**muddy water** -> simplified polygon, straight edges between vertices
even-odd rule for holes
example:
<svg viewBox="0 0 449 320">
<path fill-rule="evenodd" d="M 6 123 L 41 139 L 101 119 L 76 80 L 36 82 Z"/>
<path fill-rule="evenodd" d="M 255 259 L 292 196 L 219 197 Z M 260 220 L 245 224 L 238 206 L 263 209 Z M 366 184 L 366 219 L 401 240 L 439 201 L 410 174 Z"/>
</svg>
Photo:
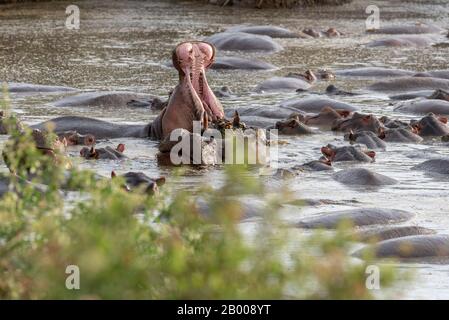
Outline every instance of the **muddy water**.
<svg viewBox="0 0 449 320">
<path fill-rule="evenodd" d="M 85 90 L 123 90 L 150 93 L 165 96 L 177 83 L 177 73 L 164 65 L 176 43 L 190 39 L 199 39 L 233 25 L 245 23 L 280 25 L 296 31 L 308 27 L 323 29 L 335 27 L 345 33 L 345 37 L 338 39 L 276 39 L 286 49 L 274 54 L 240 54 L 264 60 L 277 66 L 278 70 L 258 72 L 227 71 L 210 71 L 207 77 L 212 87 L 229 86 L 236 94 L 235 98 L 221 99 L 226 109 L 236 106 L 273 106 L 285 99 L 309 94 L 284 93 L 256 95 L 250 92 L 261 81 L 274 75 L 283 75 L 289 72 L 323 68 L 333 69 L 366 66 L 386 66 L 420 71 L 436 69 L 448 69 L 449 48 L 401 49 L 367 49 L 362 45 L 379 36 L 364 34 L 366 2 L 362 1 L 340 7 L 327 7 L 280 11 L 221 8 L 163 1 L 128 2 L 110 1 L 87 1 L 78 3 L 81 11 L 81 30 L 68 30 L 64 27 L 66 2 L 59 2 L 0 6 L 0 80 L 71 86 Z M 303 174 L 287 182 L 298 198 L 327 199 L 333 204 L 310 207 L 285 207 L 285 218 L 292 221 L 314 213 L 358 206 L 374 206 L 408 210 L 418 214 L 411 224 L 432 228 L 441 233 L 449 233 L 449 211 L 447 207 L 448 181 L 428 176 L 418 171 L 411 171 L 410 167 L 431 157 L 448 156 L 448 146 L 437 142 L 417 145 L 389 144 L 386 152 L 378 152 L 377 162 L 363 166 L 399 180 L 399 184 L 378 189 L 348 188 L 332 180 L 328 173 L 311 173 Z M 56 108 L 49 104 L 61 95 L 12 95 L 12 106 L 25 122 L 32 123 L 60 115 L 86 115 L 121 123 L 146 123 L 157 115 L 147 110 L 127 108 Z M 129 160 L 122 162 L 76 160 L 81 166 L 91 168 L 106 176 L 113 170 L 120 172 L 139 169 L 151 176 L 170 175 L 170 169 L 159 168 L 155 162 L 156 142 L 134 139 L 120 139 L 126 144 Z M 371 1 L 380 7 L 381 23 L 422 22 L 434 22 L 443 27 L 449 27 L 449 7 L 444 0 L 403 4 L 399 1 Z M 398 293 L 399 298 L 449 298 L 448 265 L 399 265 L 398 268 L 411 268 L 417 272 L 416 280 Z M 283 137 L 288 143 L 280 147 L 280 166 L 287 167 L 320 157 L 320 147 L 328 143 L 344 144 L 342 136 L 327 132 L 307 137 Z M 362 111 L 410 119 L 409 115 L 395 114 L 386 96 L 367 94 L 361 96 L 341 98 L 341 100 L 360 107 Z M 220 181 L 222 174 L 220 168 L 187 174 L 179 183 L 179 187 L 193 187 L 200 182 Z M 344 90 L 358 90 L 370 81 L 339 78 L 333 82 Z M 274 190 L 282 184 L 279 180 L 265 178 Z M 329 83 L 319 83 L 312 91 L 322 92 Z M 219 55 L 239 55 L 239 53 L 219 52 Z M 74 148 L 69 151 L 75 157 L 78 153 L 78 149 Z M 335 169 L 341 169 L 349 166 L 337 164 Z M 116 144 L 119 140 L 112 140 L 103 144 Z"/>
</svg>

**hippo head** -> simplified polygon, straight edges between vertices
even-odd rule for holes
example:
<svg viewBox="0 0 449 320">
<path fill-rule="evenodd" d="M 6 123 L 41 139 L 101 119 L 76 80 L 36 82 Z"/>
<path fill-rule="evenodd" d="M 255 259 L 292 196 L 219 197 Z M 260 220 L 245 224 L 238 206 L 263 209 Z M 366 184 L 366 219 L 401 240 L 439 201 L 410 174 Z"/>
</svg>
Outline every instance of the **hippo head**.
<svg viewBox="0 0 449 320">
<path fill-rule="evenodd" d="M 200 121 L 203 129 L 206 129 L 209 121 L 215 121 L 224 117 L 223 108 L 208 85 L 206 77 L 206 71 L 214 61 L 215 53 L 215 49 L 213 45 L 205 42 L 195 41 L 181 43 L 174 49 L 172 57 L 174 66 L 177 70 L 179 74 L 179 84 L 175 89 L 172 94 L 162 120 L 162 129 L 164 138 L 174 129 L 183 128 L 192 131 L 193 125 L 192 121 Z"/>
<path fill-rule="evenodd" d="M 293 117 L 285 120 L 276 122 L 275 127 L 279 132 L 280 134 L 289 135 L 293 135 L 308 134 L 312 133 L 311 129 L 305 125 L 301 122 L 300 121 L 298 117 Z"/>
<path fill-rule="evenodd" d="M 332 129 L 336 131 L 342 131 L 347 132 L 351 130 L 355 132 L 360 131 L 370 131 L 376 133 L 380 130 L 379 129 L 384 127 L 377 117 L 371 114 L 362 114 L 355 112 L 351 118 L 344 119 L 336 121 Z"/>
<path fill-rule="evenodd" d="M 158 193 L 159 187 L 165 184 L 165 177 L 161 177 L 153 179 L 141 172 L 128 172 L 121 176 L 125 179 L 125 184 L 124 186 L 125 190 L 130 191 L 134 189 L 142 188 L 146 192 L 150 194 Z M 116 174 L 113 170 L 111 173 L 111 178 L 115 178 Z"/>
<path fill-rule="evenodd" d="M 65 138 L 67 142 L 67 145 L 71 146 L 72 145 L 84 145 L 89 146 L 94 145 L 96 141 L 95 137 L 91 134 L 82 135 L 75 131 L 67 131 L 63 133 L 59 135 L 59 136 L 61 140 Z"/>
<path fill-rule="evenodd" d="M 436 117 L 434 113 L 430 113 L 418 121 L 411 121 L 411 125 L 414 129 L 415 133 L 419 134 L 421 136 L 444 136 L 449 134 L 449 128 L 447 125 L 448 119 L 445 117 Z"/>
<path fill-rule="evenodd" d="M 327 106 L 326 105 L 318 114 L 306 117 L 305 123 L 308 125 L 327 126 L 331 127 L 333 125 L 334 121 L 341 119 L 346 118 L 350 115 L 350 112 L 346 110 L 336 110 L 331 107 Z"/>
</svg>

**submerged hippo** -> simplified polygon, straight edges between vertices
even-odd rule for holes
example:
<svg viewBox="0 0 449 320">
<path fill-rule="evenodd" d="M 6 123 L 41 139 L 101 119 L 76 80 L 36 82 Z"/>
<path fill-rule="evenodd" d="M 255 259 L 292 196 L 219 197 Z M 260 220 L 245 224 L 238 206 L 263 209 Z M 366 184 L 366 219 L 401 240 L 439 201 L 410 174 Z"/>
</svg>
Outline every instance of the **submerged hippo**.
<svg viewBox="0 0 449 320">
<path fill-rule="evenodd" d="M 369 42 L 366 46 L 371 48 L 376 47 L 424 47 L 429 46 L 437 42 L 438 38 L 430 35 L 402 35 L 400 36 L 394 36 L 387 38 L 380 39 Z"/>
<path fill-rule="evenodd" d="M 429 71 L 416 73 L 414 76 L 417 77 L 428 77 L 437 78 L 448 79 L 449 81 L 449 70 L 436 70 L 432 71 Z"/>
<path fill-rule="evenodd" d="M 173 63 L 179 74 L 179 83 L 173 91 L 166 106 L 152 123 L 144 125 L 121 125 L 90 118 L 73 116 L 61 117 L 33 126 L 33 128 L 45 128 L 51 121 L 57 134 L 67 131 L 76 131 L 80 134 L 93 134 L 97 139 L 124 137 L 145 137 L 159 140 L 165 138 L 175 129 L 185 129 L 191 132 L 193 128 L 193 121 L 198 121 L 203 129 L 207 128 L 209 123 L 224 118 L 223 108 L 208 85 L 205 73 L 214 60 L 215 54 L 215 48 L 210 44 L 198 41 L 180 43 L 174 50 L 172 55 Z"/>
<path fill-rule="evenodd" d="M 134 189 L 142 189 L 146 192 L 152 194 L 158 191 L 159 187 L 165 184 L 165 177 L 161 177 L 154 179 L 149 177 L 142 172 L 128 172 L 119 176 L 124 178 L 125 182 L 124 186 L 126 190 L 130 191 Z M 111 173 L 111 178 L 117 177 L 116 173 L 113 170 Z"/>
<path fill-rule="evenodd" d="M 240 32 L 225 32 L 219 33 L 206 38 L 205 41 L 214 45 L 217 49 L 231 51 L 259 51 L 274 52 L 282 50 L 282 46 L 275 42 L 272 38 L 268 36 L 252 34 Z"/>
<path fill-rule="evenodd" d="M 67 141 L 67 145 L 71 146 L 76 145 L 84 145 L 89 146 L 94 145 L 96 141 L 95 136 L 88 134 L 82 135 L 75 131 L 68 131 L 58 134 L 58 135 L 61 140 L 64 139 Z"/>
<path fill-rule="evenodd" d="M 299 89 L 303 91 L 308 90 L 311 86 L 310 82 L 305 80 L 293 77 L 273 77 L 264 81 L 258 85 L 255 89 L 256 92 L 273 91 L 279 91 L 288 90 L 295 91 Z"/>
<path fill-rule="evenodd" d="M 384 26 L 378 29 L 366 30 L 370 33 L 387 34 L 421 34 L 440 33 L 444 30 L 436 25 L 421 23 L 414 23 L 416 24 L 398 25 L 390 25 Z"/>
<path fill-rule="evenodd" d="M 449 80 L 436 78 L 422 77 L 403 77 L 401 78 L 395 78 L 390 80 L 380 81 L 373 84 L 367 87 L 368 90 L 386 92 L 404 92 L 408 91 L 431 90 L 436 90 L 438 89 L 449 90 Z"/>
<path fill-rule="evenodd" d="M 358 257 L 362 257 L 368 253 L 374 253 L 375 257 L 380 258 L 387 258 L 408 259 L 423 261 L 431 260 L 437 258 L 442 258 L 446 259 L 449 258 L 449 235 L 416 235 L 414 236 L 410 236 L 382 241 L 374 245 L 367 247 L 355 252 L 354 255 Z"/>
<path fill-rule="evenodd" d="M 273 26 L 251 26 L 243 25 L 241 26 L 236 26 L 226 29 L 226 32 L 239 32 L 259 35 L 263 35 L 275 38 L 298 38 L 299 34 L 293 32 L 287 29 L 281 27 Z"/>
<path fill-rule="evenodd" d="M 435 90 L 431 95 L 426 98 L 430 99 L 434 99 L 448 101 L 449 103 L 449 92 L 443 90 L 437 89 L 439 90 Z"/>
<path fill-rule="evenodd" d="M 404 112 L 418 114 L 424 114 L 433 113 L 441 115 L 449 115 L 449 101 L 442 100 L 436 99 L 424 99 L 426 100 L 410 101 L 401 104 L 395 108 L 395 111 L 399 111 Z"/>
<path fill-rule="evenodd" d="M 127 92 L 115 92 L 113 91 L 109 92 L 105 91 L 103 92 L 87 92 L 74 95 L 63 98 L 53 103 L 54 106 L 59 107 L 76 107 L 81 106 L 104 107 L 116 107 L 137 106 L 136 101 L 140 102 L 139 106 L 146 107 L 151 106 L 153 100 L 158 97 L 152 95 Z"/>
<path fill-rule="evenodd" d="M 357 95 L 357 93 L 346 91 L 340 89 L 333 85 L 328 85 L 330 86 L 326 87 L 325 92 L 326 94 L 331 95 L 349 96 L 353 96 Z"/>
<path fill-rule="evenodd" d="M 303 123 L 296 117 L 293 117 L 286 120 L 276 122 L 275 127 L 278 130 L 279 134 L 290 135 L 297 135 L 312 134 L 313 130 Z"/>
<path fill-rule="evenodd" d="M 423 138 L 418 135 L 408 128 L 390 128 L 392 129 L 381 130 L 379 133 L 379 138 L 387 142 L 392 142 L 413 143 L 419 143 L 423 141 Z"/>
<path fill-rule="evenodd" d="M 429 159 L 431 160 L 424 161 L 424 162 L 414 166 L 412 169 L 417 170 L 421 170 L 432 173 L 435 173 L 447 175 L 449 174 L 449 159 Z"/>
<path fill-rule="evenodd" d="M 354 235 L 357 240 L 363 242 L 378 242 L 386 240 L 391 239 L 399 238 L 414 235 L 424 235 L 433 234 L 437 233 L 434 230 L 418 226 L 394 226 L 390 227 L 385 227 L 367 230 L 363 230 L 356 233 Z"/>
<path fill-rule="evenodd" d="M 356 209 L 345 210 L 321 214 L 320 215 L 304 219 L 299 222 L 296 226 L 303 228 L 312 228 L 314 229 L 319 228 L 334 229 L 338 227 L 341 223 L 348 222 L 357 227 L 362 226 L 396 223 L 407 221 L 411 219 L 415 216 L 414 214 L 406 211 L 394 209 L 370 208 L 358 208 Z"/>
<path fill-rule="evenodd" d="M 250 59 L 238 57 L 217 57 L 214 62 L 210 67 L 210 69 L 219 70 L 234 70 L 238 69 L 245 70 L 272 70 L 277 68 L 273 65 L 266 62 L 254 59 Z"/>
<path fill-rule="evenodd" d="M 331 129 L 335 131 L 340 131 L 347 132 L 370 131 L 376 133 L 378 133 L 384 126 L 377 117 L 371 114 L 363 114 L 356 112 L 350 118 L 340 119 L 336 121 Z"/>
<path fill-rule="evenodd" d="M 339 37 L 343 35 L 343 33 L 339 31 L 335 28 L 329 28 L 328 30 L 324 31 L 317 31 L 314 29 L 308 28 L 301 30 L 301 33 L 314 38 L 326 37 L 330 38 Z"/>
<path fill-rule="evenodd" d="M 281 102 L 280 106 L 284 108 L 295 109 L 306 112 L 315 113 L 319 113 L 322 109 L 326 107 L 330 107 L 336 110 L 343 110 L 351 112 L 358 110 L 358 108 L 342 102 L 335 100 L 327 98 L 319 97 L 310 97 L 306 98 L 297 98 L 286 100 Z"/>
<path fill-rule="evenodd" d="M 337 147 L 329 143 L 327 146 L 321 148 L 322 153 L 330 162 L 349 161 L 369 162 L 373 162 L 376 155 L 374 151 L 366 150 L 363 149 L 359 146 L 349 146 Z"/>
<path fill-rule="evenodd" d="M 336 110 L 330 107 L 324 107 L 318 114 L 314 115 L 307 115 L 304 120 L 305 124 L 313 126 L 317 126 L 323 128 L 331 129 L 337 121 L 346 118 L 351 114 L 350 111 L 342 110 Z"/>
<path fill-rule="evenodd" d="M 323 159 L 311 161 L 303 164 L 292 167 L 292 170 L 297 171 L 332 171 L 334 170 L 330 161 L 327 159 Z"/>
<path fill-rule="evenodd" d="M 360 67 L 362 68 L 344 69 L 335 71 L 335 74 L 339 76 L 350 77 L 374 78 L 379 77 L 383 78 L 390 77 L 395 77 L 412 76 L 416 73 L 408 70 L 398 69 L 394 69 L 382 67 Z"/>
<path fill-rule="evenodd" d="M 355 133 L 351 131 L 349 133 L 345 134 L 344 138 L 352 143 L 355 143 L 362 144 L 371 149 L 380 149 L 385 150 L 386 148 L 386 143 L 373 132 L 371 131 L 360 131 Z"/>
<path fill-rule="evenodd" d="M 417 122 L 412 122 L 412 125 L 420 136 L 427 137 L 444 136 L 449 134 L 449 126 L 447 126 L 447 118 L 443 117 L 436 117 L 432 112 Z"/>
<path fill-rule="evenodd" d="M 40 85 L 25 83 L 19 83 L 11 82 L 7 84 L 7 88 L 10 93 L 27 93 L 25 94 L 34 93 L 61 93 L 68 92 L 77 91 L 78 89 L 70 87 L 59 86 L 45 85 Z"/>
<path fill-rule="evenodd" d="M 122 159 L 127 157 L 123 154 L 123 153 L 125 149 L 125 145 L 123 144 L 119 144 L 115 149 L 109 146 L 104 147 L 106 148 L 83 147 L 80 151 L 80 156 L 88 160 L 97 160 L 102 159 L 117 160 Z"/>
<path fill-rule="evenodd" d="M 362 186 L 374 186 L 393 185 L 399 182 L 392 178 L 376 173 L 364 168 L 355 168 L 353 169 L 348 169 L 342 170 L 334 174 L 333 177 L 338 182 L 349 185 Z"/>
</svg>

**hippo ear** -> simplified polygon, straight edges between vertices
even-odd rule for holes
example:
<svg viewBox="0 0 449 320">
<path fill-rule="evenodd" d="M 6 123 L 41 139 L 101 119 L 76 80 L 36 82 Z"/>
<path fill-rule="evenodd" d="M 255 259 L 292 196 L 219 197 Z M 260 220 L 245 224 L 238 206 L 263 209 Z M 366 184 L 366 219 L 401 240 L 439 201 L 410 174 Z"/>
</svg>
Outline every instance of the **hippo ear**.
<svg viewBox="0 0 449 320">
<path fill-rule="evenodd" d="M 111 171 L 111 178 L 115 178 L 117 176 L 115 172 L 116 171 Z"/>
<path fill-rule="evenodd" d="M 87 134 L 84 138 L 84 144 L 88 146 L 93 145 L 95 144 L 96 140 L 95 136 L 91 134 Z"/>
<path fill-rule="evenodd" d="M 123 153 L 125 150 L 125 145 L 121 143 L 119 144 L 118 145 L 116 149 L 118 152 Z"/>
<path fill-rule="evenodd" d="M 374 159 L 376 155 L 377 154 L 373 151 L 366 151 L 365 154 L 366 154 L 374 160 Z"/>
<path fill-rule="evenodd" d="M 297 118 L 294 118 L 290 120 L 288 124 L 288 126 L 292 128 L 296 127 L 298 121 Z"/>
<path fill-rule="evenodd" d="M 351 141 L 355 141 L 355 136 L 353 131 L 352 128 L 349 132 L 348 137 L 349 140 Z"/>
<path fill-rule="evenodd" d="M 336 110 L 339 115 L 345 118 L 349 116 L 350 114 L 350 112 L 346 110 Z"/>
<path fill-rule="evenodd" d="M 443 123 L 446 124 L 448 123 L 448 118 L 446 117 L 438 117 L 438 120 Z"/>
<path fill-rule="evenodd" d="M 365 116 L 362 118 L 362 120 L 363 122 L 368 123 L 369 123 L 370 119 L 371 121 L 372 115 L 370 114 Z"/>
<path fill-rule="evenodd" d="M 156 179 L 155 180 L 156 184 L 159 186 L 161 186 L 165 184 L 166 180 L 166 178 L 164 177 L 160 177 Z"/>
<path fill-rule="evenodd" d="M 379 128 L 378 131 L 378 137 L 383 140 L 386 138 L 385 130 L 383 128 Z"/>
</svg>

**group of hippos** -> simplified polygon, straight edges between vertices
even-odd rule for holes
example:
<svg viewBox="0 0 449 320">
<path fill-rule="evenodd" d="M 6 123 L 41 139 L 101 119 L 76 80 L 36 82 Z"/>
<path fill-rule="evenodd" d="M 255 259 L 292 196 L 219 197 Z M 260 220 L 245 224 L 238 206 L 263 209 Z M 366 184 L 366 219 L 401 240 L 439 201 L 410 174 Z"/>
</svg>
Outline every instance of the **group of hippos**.
<svg viewBox="0 0 449 320">
<path fill-rule="evenodd" d="M 248 128 L 276 128 L 279 135 L 306 135 L 328 130 L 342 132 L 349 145 L 340 147 L 329 144 L 321 148 L 322 158 L 292 168 L 281 169 L 276 173 L 282 176 L 293 175 L 305 170 L 322 171 L 334 171 L 332 164 L 339 161 L 373 162 L 377 152 L 386 149 L 387 143 L 421 143 L 429 139 L 440 139 L 443 143 L 449 141 L 449 69 L 425 72 L 375 67 L 358 68 L 332 71 L 323 70 L 294 73 L 267 79 L 255 87 L 255 92 L 288 91 L 307 92 L 317 81 L 327 81 L 339 77 L 373 78 L 377 80 L 359 92 L 343 91 L 330 84 L 323 94 L 286 100 L 276 106 L 264 108 L 248 107 L 223 108 L 217 97 L 225 97 L 233 93 L 225 87 L 215 92 L 210 88 L 206 76 L 206 69 L 230 69 L 263 70 L 274 69 L 274 65 L 253 59 L 235 57 L 216 57 L 216 50 L 231 51 L 253 51 L 274 52 L 283 49 L 273 38 L 340 37 L 345 35 L 334 28 L 323 31 L 308 29 L 298 32 L 272 26 L 237 26 L 199 41 L 182 42 L 173 51 L 171 65 L 179 72 L 179 82 L 166 101 L 152 95 L 123 92 L 90 92 L 76 93 L 74 88 L 13 83 L 9 83 L 9 91 L 13 93 L 74 91 L 74 94 L 53 103 L 59 107 L 82 106 L 123 106 L 148 107 L 162 111 L 151 123 L 144 125 L 115 124 L 96 119 L 76 116 L 63 116 L 31 126 L 37 147 L 47 152 L 57 145 L 84 145 L 79 154 L 86 159 L 123 159 L 125 147 L 122 143 L 115 147 L 95 148 L 95 142 L 100 139 L 130 137 L 160 140 L 160 153 L 169 153 L 171 144 L 167 140 L 173 130 L 180 129 L 191 135 L 193 121 L 199 121 L 202 129 L 226 127 L 244 131 Z M 364 229 L 358 233 L 358 240 L 376 242 L 370 246 L 378 257 L 426 260 L 449 258 L 449 235 L 436 235 L 433 230 L 417 226 L 385 226 L 392 223 L 400 223 L 410 220 L 414 214 L 401 210 L 370 208 L 360 208 L 323 214 L 302 220 L 296 226 L 303 228 L 336 228 L 342 221 L 349 220 L 357 227 L 386 225 L 382 228 Z M 387 46 L 422 46 L 445 40 L 444 30 L 436 26 L 418 23 L 404 26 L 387 26 L 371 32 L 390 35 L 371 42 L 366 47 Z M 357 107 L 336 100 L 331 97 L 356 95 L 368 92 L 387 93 L 392 101 L 401 101 L 395 109 L 399 112 L 418 115 L 417 119 L 407 121 L 361 113 Z M 332 176 L 340 183 L 357 186 L 378 186 L 396 184 L 396 180 L 364 168 L 353 168 L 339 171 Z M 413 168 L 442 175 L 449 175 L 449 159 L 430 159 Z M 129 172 L 123 176 L 131 187 L 146 183 L 153 192 L 157 185 L 163 183 L 163 179 L 152 179 L 139 172 Z M 51 146 L 43 136 L 50 122 L 59 138 Z M 361 257 L 368 248 L 363 248 L 354 254 Z"/>
</svg>

